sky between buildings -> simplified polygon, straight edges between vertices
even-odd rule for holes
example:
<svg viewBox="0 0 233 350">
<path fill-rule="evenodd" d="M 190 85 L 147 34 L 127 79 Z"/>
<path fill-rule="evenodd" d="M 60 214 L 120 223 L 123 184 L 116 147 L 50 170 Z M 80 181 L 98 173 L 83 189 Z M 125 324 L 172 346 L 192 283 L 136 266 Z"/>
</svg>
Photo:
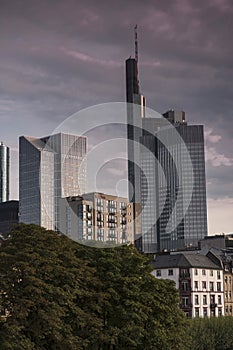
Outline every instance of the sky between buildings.
<svg viewBox="0 0 233 350">
<path fill-rule="evenodd" d="M 97 104 L 109 102 L 125 101 L 125 59 L 134 54 L 133 41 L 133 28 L 137 22 L 138 27 L 139 47 L 139 73 L 141 90 L 146 97 L 147 106 L 161 113 L 171 108 L 185 111 L 187 120 L 191 123 L 200 123 L 205 125 L 209 233 L 233 232 L 232 216 L 233 212 L 233 140 L 232 136 L 233 126 L 232 112 L 233 108 L 233 47 L 232 43 L 233 21 L 233 4 L 231 0 L 188 1 L 184 0 L 168 1 L 151 0 L 117 1 L 80 1 L 70 0 L 64 1 L 40 0 L 9 1 L 2 0 L 0 16 L 0 68 L 1 72 L 0 89 L 0 138 L 11 147 L 11 198 L 18 198 L 18 174 L 17 170 L 18 146 L 18 135 L 44 136 L 49 134 L 69 116 L 84 108 Z M 118 166 L 113 164 L 108 173 L 121 172 Z"/>
</svg>

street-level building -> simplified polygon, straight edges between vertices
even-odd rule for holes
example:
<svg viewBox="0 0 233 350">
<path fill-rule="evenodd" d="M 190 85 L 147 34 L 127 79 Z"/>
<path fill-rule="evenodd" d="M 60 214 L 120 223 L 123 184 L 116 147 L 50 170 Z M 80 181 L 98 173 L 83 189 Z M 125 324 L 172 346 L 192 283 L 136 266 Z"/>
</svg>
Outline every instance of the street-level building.
<svg viewBox="0 0 233 350">
<path fill-rule="evenodd" d="M 184 253 L 170 254 L 165 254 L 156 256 L 152 263 L 153 267 L 152 275 L 158 278 L 173 280 L 180 296 L 180 306 L 188 318 L 189 317 L 200 317 L 221 316 L 225 314 L 224 301 L 224 287 L 223 272 L 221 264 L 215 263 L 210 255 L 208 257 L 197 253 Z"/>
<path fill-rule="evenodd" d="M 59 231 L 71 238 L 78 241 L 94 241 L 111 242 L 115 244 L 125 244 L 134 242 L 134 203 L 129 203 L 126 198 L 114 196 L 96 192 L 92 192 L 79 196 L 64 198 L 60 199 L 60 222 Z"/>
</svg>

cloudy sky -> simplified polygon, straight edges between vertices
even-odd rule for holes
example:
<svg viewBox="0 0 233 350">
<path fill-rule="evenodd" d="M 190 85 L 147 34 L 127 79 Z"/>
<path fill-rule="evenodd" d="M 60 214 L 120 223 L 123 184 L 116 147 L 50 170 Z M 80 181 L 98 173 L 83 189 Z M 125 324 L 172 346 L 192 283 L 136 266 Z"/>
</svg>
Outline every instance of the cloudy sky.
<svg viewBox="0 0 233 350">
<path fill-rule="evenodd" d="M 1 0 L 0 23 L 0 138 L 12 148 L 12 171 L 11 198 L 17 198 L 17 158 L 18 136 L 23 135 L 43 136 L 50 133 L 69 116 L 86 107 L 106 102 L 125 101 L 124 60 L 133 54 L 133 25 L 138 24 L 140 86 L 147 100 L 147 106 L 159 112 L 163 112 L 170 108 L 185 110 L 189 123 L 200 123 L 205 124 L 208 205 L 210 233 L 221 232 L 233 232 L 233 151 L 233 120 L 232 116 L 233 106 L 233 45 L 232 41 L 233 23 L 233 4 L 231 0 L 179 0 L 169 1 L 149 0 L 119 1 L 39 0 Z"/>
</svg>

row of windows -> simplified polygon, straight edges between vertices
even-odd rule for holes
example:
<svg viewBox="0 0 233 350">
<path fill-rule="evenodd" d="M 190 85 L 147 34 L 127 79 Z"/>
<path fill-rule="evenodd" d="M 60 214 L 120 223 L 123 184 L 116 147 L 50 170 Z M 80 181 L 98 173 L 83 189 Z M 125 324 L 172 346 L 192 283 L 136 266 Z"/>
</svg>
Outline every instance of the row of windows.
<svg viewBox="0 0 233 350">
<path fill-rule="evenodd" d="M 221 271 L 219 270 L 216 271 L 217 275 L 217 278 L 220 279 L 221 279 Z M 206 276 L 207 272 L 205 269 L 202 269 L 201 274 L 204 276 Z M 197 276 L 199 273 L 198 269 L 195 269 L 194 271 L 194 275 Z M 214 276 L 214 272 L 213 270 L 209 270 L 210 276 Z"/>
<path fill-rule="evenodd" d="M 225 280 L 224 278 L 226 285 L 227 283 L 231 284 L 232 281 L 231 276 L 225 276 Z"/>
<path fill-rule="evenodd" d="M 198 281 L 194 281 L 194 287 L 195 289 L 199 289 L 199 287 L 202 287 L 202 289 L 207 289 L 207 283 L 206 281 L 202 281 L 201 284 L 201 286 L 200 286 Z M 210 291 L 214 291 L 214 282 L 210 281 L 212 282 L 209 282 L 209 287 Z M 217 291 L 221 291 L 221 282 L 217 282 L 216 287 L 217 287 Z"/>
<path fill-rule="evenodd" d="M 210 310 L 210 316 L 216 316 L 216 312 L 218 315 L 218 316 L 222 316 L 222 307 L 219 307 L 217 310 L 217 312 L 214 310 L 216 309 Z M 195 317 L 199 317 L 200 315 L 200 308 L 196 307 L 195 308 L 195 314 L 194 312 Z M 203 316 L 206 317 L 207 317 L 208 313 L 208 308 L 205 308 L 204 306 L 203 311 Z M 189 315 L 186 312 L 187 316 Z"/>
<path fill-rule="evenodd" d="M 218 280 L 219 279 L 221 279 L 221 271 L 217 270 L 216 272 Z M 168 269 L 168 271 L 167 271 L 169 276 L 172 276 L 173 274 L 173 269 Z M 214 276 L 214 272 L 213 270 L 209 270 L 209 274 L 212 278 Z M 161 276 L 161 270 L 156 270 L 156 276 Z M 202 271 L 202 275 L 205 276 L 207 275 L 207 270 L 203 269 Z M 198 269 L 195 269 L 194 271 L 194 275 L 197 276 L 198 274 Z M 198 288 L 198 283 L 197 281 L 193 282 L 195 283 L 195 288 Z M 203 289 L 207 287 L 206 286 L 204 287 L 203 288 Z M 202 282 L 205 283 L 207 282 Z"/>
<path fill-rule="evenodd" d="M 195 305 L 199 305 L 200 304 L 200 300 L 199 295 L 195 295 L 194 297 L 194 301 Z M 207 305 L 207 296 L 206 294 L 202 296 L 202 301 L 203 305 Z M 210 295 L 210 302 L 211 304 L 215 304 L 215 295 Z M 218 295 L 218 304 L 221 305 L 222 305 L 222 296 L 220 295 Z"/>
</svg>

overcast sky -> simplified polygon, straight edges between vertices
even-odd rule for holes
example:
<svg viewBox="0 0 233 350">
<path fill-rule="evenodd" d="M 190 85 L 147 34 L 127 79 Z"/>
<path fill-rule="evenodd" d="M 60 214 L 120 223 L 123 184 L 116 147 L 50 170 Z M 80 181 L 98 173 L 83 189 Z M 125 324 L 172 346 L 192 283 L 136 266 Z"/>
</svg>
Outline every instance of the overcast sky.
<svg viewBox="0 0 233 350">
<path fill-rule="evenodd" d="M 60 1 L 44 0 L 9 1 L 0 0 L 0 23 L 0 138 L 11 147 L 12 169 L 11 198 L 17 198 L 17 160 L 18 135 L 44 136 L 52 132 L 65 118 L 86 107 L 105 102 L 125 101 L 125 87 L 124 64 L 125 59 L 134 54 L 133 41 L 133 25 L 138 24 L 139 50 L 139 69 L 141 90 L 146 97 L 147 106 L 159 112 L 163 112 L 170 108 L 183 109 L 190 123 L 201 123 L 205 125 L 206 141 L 207 189 L 208 196 L 209 232 L 233 232 L 233 136 L 233 87 L 233 39 L 233 4 L 231 0 L 188 1 L 184 0 L 170 1 L 148 0 L 89 1 L 67 0 Z"/>
</svg>

